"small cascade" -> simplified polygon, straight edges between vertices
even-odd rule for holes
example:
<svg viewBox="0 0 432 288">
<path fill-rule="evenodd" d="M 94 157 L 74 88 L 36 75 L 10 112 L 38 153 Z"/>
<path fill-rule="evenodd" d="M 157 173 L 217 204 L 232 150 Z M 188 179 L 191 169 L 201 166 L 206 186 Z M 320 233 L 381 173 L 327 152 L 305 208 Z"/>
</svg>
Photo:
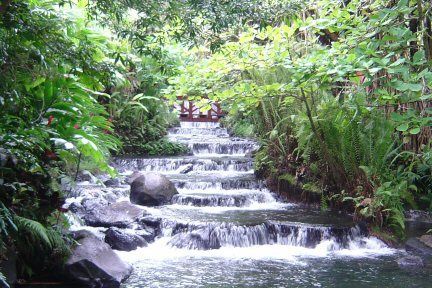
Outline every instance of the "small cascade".
<svg viewBox="0 0 432 288">
<path fill-rule="evenodd" d="M 170 135 L 170 136 L 187 135 L 191 135 L 189 136 L 196 135 L 204 135 L 209 136 L 209 135 L 213 136 L 222 137 L 229 137 L 228 131 L 226 129 L 222 128 L 189 128 L 177 127 L 175 128 L 170 128 L 168 131 Z"/>
<path fill-rule="evenodd" d="M 330 249 L 337 250 L 348 248 L 352 242 L 366 235 L 366 231 L 358 226 L 352 227 L 330 227 L 293 223 L 274 222 L 269 221 L 262 224 L 250 226 L 236 225 L 229 223 L 215 224 L 211 223 L 198 225 L 194 224 L 189 225 L 177 224 L 171 229 L 173 236 L 168 244 L 178 248 L 196 249 L 201 250 L 218 249 L 222 247 L 248 247 L 258 245 L 284 245 L 314 248 L 325 241 L 331 241 L 332 245 Z"/>
<path fill-rule="evenodd" d="M 172 204 L 186 205 L 198 207 L 208 206 L 213 207 L 240 207 L 249 206 L 252 204 L 259 203 L 274 202 L 275 200 L 271 195 L 264 193 L 253 193 L 255 194 L 225 195 L 216 195 L 196 194 L 198 195 L 190 194 L 179 194 L 174 196 L 172 200 Z"/>
<path fill-rule="evenodd" d="M 149 171 L 181 173 L 181 169 L 191 168 L 187 173 L 191 171 L 253 171 L 253 163 L 251 158 L 240 158 L 236 159 L 228 158 L 198 158 L 194 156 L 185 156 L 187 157 L 175 158 L 118 158 L 114 159 L 113 164 L 119 171 L 136 170 L 145 171 Z"/>
<path fill-rule="evenodd" d="M 225 190 L 248 189 L 260 189 L 265 187 L 263 181 L 256 180 L 250 179 L 229 179 L 222 180 L 218 182 L 208 181 L 196 181 L 198 182 L 183 180 L 174 180 L 175 187 L 180 189 L 197 190 L 205 190 L 210 189 Z"/>
<path fill-rule="evenodd" d="M 227 142 L 205 143 L 200 142 L 196 143 L 189 143 L 188 146 L 195 155 L 227 155 L 244 156 L 257 148 L 256 144 L 252 142 L 248 141 L 235 141 L 231 142 Z"/>
</svg>

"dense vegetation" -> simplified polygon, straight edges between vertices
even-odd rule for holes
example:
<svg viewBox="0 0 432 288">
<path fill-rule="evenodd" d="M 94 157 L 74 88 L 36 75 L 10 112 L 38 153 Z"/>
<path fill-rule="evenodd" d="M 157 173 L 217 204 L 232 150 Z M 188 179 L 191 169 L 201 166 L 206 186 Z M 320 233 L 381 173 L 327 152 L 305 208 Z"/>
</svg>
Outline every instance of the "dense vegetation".
<svg viewBox="0 0 432 288">
<path fill-rule="evenodd" d="M 432 73 L 430 66 L 432 57 L 431 6 L 429 1 L 312 1 L 281 24 L 264 27 L 247 26 L 241 33 L 229 35 L 232 40 L 223 45 L 219 51 L 208 57 L 198 59 L 197 63 L 184 69 L 182 74 L 170 80 L 173 85 L 166 93 L 172 95 L 208 96 L 213 101 L 221 101 L 229 109 L 232 118 L 227 120 L 235 131 L 248 135 L 253 127 L 263 145 L 257 155 L 256 169 L 262 172 L 277 186 L 282 180 L 320 194 L 322 207 L 335 206 L 355 210 L 357 216 L 370 221 L 378 227 L 390 228 L 402 237 L 404 228 L 404 210 L 408 208 L 432 209 L 431 104 Z"/>
<path fill-rule="evenodd" d="M 172 125 L 174 117 L 158 93 L 164 82 L 164 78 L 174 74 L 169 53 L 156 59 L 136 52 L 128 41 L 118 38 L 114 34 L 89 20 L 81 2 L 71 6 L 62 6 L 62 1 L 3 1 L 0 7 L 0 160 L 0 259 L 11 249 L 18 253 L 18 272 L 22 278 L 57 267 L 69 253 L 66 243 L 70 242 L 64 233 L 67 223 L 61 211 L 62 204 L 69 191 L 65 191 L 65 185 L 75 181 L 79 167 L 89 167 L 94 170 L 115 174 L 108 161 L 111 153 L 161 154 L 167 151 L 172 154 L 185 152 L 183 147 L 163 139 L 167 126 Z"/>
<path fill-rule="evenodd" d="M 221 102 L 229 114 L 223 122 L 237 134 L 260 139 L 262 146 L 256 155 L 256 168 L 276 186 L 283 181 L 320 195 L 322 207 L 341 207 L 355 211 L 357 216 L 368 220 L 381 229 L 391 229 L 399 236 L 403 236 L 405 208 L 432 209 L 432 169 L 431 128 L 432 50 L 431 3 L 427 1 L 395 1 L 373 0 L 332 1 L 328 0 L 305 1 L 273 0 L 260 1 L 172 0 L 159 1 L 57 0 L 5 0 L 0 6 L 0 260 L 12 250 L 18 253 L 20 278 L 57 267 L 68 256 L 67 222 L 60 207 L 68 193 L 64 187 L 75 180 L 79 169 L 88 167 L 114 176 L 115 172 L 109 165 L 109 156 L 115 154 L 172 155 L 186 152 L 185 147 L 167 141 L 164 137 L 167 128 L 175 124 L 177 119 L 165 97 L 175 101 L 176 97 L 186 95 L 202 104 L 203 111 L 211 101 Z"/>
</svg>

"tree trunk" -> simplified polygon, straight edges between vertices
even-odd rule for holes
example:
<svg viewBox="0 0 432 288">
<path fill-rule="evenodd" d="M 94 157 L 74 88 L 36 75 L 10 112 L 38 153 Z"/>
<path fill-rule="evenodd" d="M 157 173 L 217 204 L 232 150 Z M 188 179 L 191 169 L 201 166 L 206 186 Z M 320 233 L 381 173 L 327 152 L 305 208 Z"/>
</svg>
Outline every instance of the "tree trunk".
<svg viewBox="0 0 432 288">
<path fill-rule="evenodd" d="M 424 24 L 425 22 L 425 33 L 424 37 L 425 45 L 425 49 L 426 59 L 430 61 L 431 59 L 432 61 L 432 29 L 431 20 L 429 16 L 426 16 L 425 19 Z"/>
<path fill-rule="evenodd" d="M 418 19 L 414 18 L 410 20 L 409 24 L 409 28 L 411 32 L 415 35 L 417 34 L 418 30 L 418 23 L 419 23 Z M 411 62 L 413 59 L 414 54 L 418 51 L 418 44 L 416 40 L 414 40 L 410 42 L 410 52 Z M 414 15 L 411 16 L 414 17 Z"/>
</svg>

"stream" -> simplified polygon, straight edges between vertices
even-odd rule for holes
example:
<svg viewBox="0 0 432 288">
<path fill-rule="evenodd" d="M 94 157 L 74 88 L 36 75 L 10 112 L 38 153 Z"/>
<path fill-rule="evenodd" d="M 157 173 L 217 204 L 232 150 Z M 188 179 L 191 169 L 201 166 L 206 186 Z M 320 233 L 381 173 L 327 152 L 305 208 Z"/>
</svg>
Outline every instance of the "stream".
<svg viewBox="0 0 432 288">
<path fill-rule="evenodd" d="M 187 144 L 194 154 L 190 156 L 158 158 L 117 158 L 114 165 L 125 176 L 135 171 L 155 171 L 166 175 L 177 187 L 179 194 L 174 197 L 171 204 L 158 207 L 146 207 L 146 212 L 162 221 L 161 236 L 147 246 L 130 252 L 117 251 L 120 257 L 133 265 L 134 271 L 122 287 L 325 287 L 431 287 L 430 274 L 424 271 L 410 272 L 400 269 L 395 260 L 404 255 L 404 251 L 390 248 L 377 238 L 368 236 L 366 228 L 353 223 L 351 217 L 325 212 L 298 204 L 281 202 L 274 194 L 267 190 L 263 182 L 255 178 L 253 171 L 253 160 L 249 155 L 258 145 L 253 141 L 229 136 L 226 129 L 219 127 L 218 123 L 194 123 L 182 122 L 180 127 L 170 129 L 168 137 L 172 140 Z"/>
</svg>

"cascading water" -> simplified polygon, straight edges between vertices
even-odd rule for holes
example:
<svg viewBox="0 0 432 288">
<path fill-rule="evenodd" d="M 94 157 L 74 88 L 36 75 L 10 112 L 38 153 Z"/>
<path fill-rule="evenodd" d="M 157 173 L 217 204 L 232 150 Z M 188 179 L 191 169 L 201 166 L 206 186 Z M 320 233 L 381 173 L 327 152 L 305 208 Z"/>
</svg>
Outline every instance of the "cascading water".
<svg viewBox="0 0 432 288">
<path fill-rule="evenodd" d="M 389 248 L 380 240 L 368 236 L 365 228 L 352 224 L 350 217 L 336 216 L 294 204 L 278 201 L 253 174 L 253 160 L 249 155 L 258 145 L 250 140 L 229 137 L 226 129 L 220 127 L 218 123 L 192 123 L 182 122 L 180 127 L 170 129 L 168 137 L 172 140 L 187 144 L 193 153 L 193 156 L 161 158 L 116 158 L 113 163 L 120 172 L 127 175 L 135 171 L 155 171 L 164 174 L 174 182 L 179 192 L 172 200 L 171 204 L 159 207 L 144 208 L 161 235 L 154 242 L 145 247 L 129 252 L 117 252 L 120 256 L 134 266 L 134 271 L 123 287 L 345 287 L 349 285 L 365 287 L 372 283 L 371 287 L 406 287 L 411 283 L 409 277 L 401 278 L 394 263 L 394 255 L 401 252 Z"/>
</svg>

